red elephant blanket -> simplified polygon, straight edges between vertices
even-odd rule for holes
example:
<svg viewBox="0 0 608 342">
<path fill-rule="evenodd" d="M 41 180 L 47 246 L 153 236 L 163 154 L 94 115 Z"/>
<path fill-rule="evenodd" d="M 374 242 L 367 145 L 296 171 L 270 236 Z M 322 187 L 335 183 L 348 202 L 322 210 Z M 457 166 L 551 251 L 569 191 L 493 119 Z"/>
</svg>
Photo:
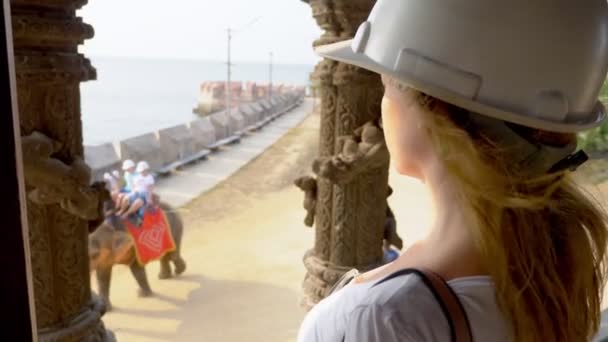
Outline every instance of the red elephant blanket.
<svg viewBox="0 0 608 342">
<path fill-rule="evenodd" d="M 125 224 L 133 239 L 138 262 L 142 265 L 144 265 L 151 261 L 158 259 L 170 252 L 175 250 L 175 243 L 167 220 L 164 213 L 161 208 L 156 208 L 152 210 L 146 210 L 141 226 L 138 227 L 129 220 L 125 220 Z"/>
</svg>

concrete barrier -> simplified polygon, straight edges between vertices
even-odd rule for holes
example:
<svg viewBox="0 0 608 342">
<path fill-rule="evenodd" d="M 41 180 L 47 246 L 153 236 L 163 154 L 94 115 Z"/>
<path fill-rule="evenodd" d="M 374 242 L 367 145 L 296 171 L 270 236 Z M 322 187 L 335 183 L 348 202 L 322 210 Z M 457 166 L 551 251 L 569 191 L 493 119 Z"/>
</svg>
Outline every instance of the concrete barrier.
<svg viewBox="0 0 608 342">
<path fill-rule="evenodd" d="M 270 118 L 274 113 L 273 114 L 273 109 L 270 103 L 266 100 L 262 100 L 257 102 L 264 110 L 264 117 L 266 118 Z"/>
<path fill-rule="evenodd" d="M 287 94 L 284 94 L 277 97 L 276 100 L 277 101 L 281 111 L 283 112 L 287 112 L 290 108 L 291 104 L 290 102 Z"/>
<path fill-rule="evenodd" d="M 297 97 L 294 93 L 290 93 L 286 95 L 286 100 L 287 102 L 290 106 L 296 103 L 297 99 Z"/>
<path fill-rule="evenodd" d="M 276 100 L 281 108 L 281 110 L 285 110 L 288 108 L 289 104 L 289 103 L 288 99 L 286 95 L 281 95 L 276 97 Z"/>
<path fill-rule="evenodd" d="M 265 126 L 269 121 L 270 123 L 269 111 L 263 106 L 259 102 L 254 102 L 249 104 L 257 114 L 258 120 L 256 124 L 258 129 L 259 128 Z"/>
<path fill-rule="evenodd" d="M 296 102 L 296 99 L 297 97 L 293 95 L 295 94 L 286 94 L 284 98 L 285 101 L 288 107 L 289 107 L 293 106 Z"/>
<path fill-rule="evenodd" d="M 160 144 L 155 133 L 150 133 L 142 135 L 133 138 L 127 139 L 118 143 L 120 153 L 120 157 L 122 160 L 131 159 L 136 163 L 142 160 L 147 161 L 150 166 L 152 172 L 156 172 L 161 168 L 163 163 L 161 153 Z"/>
<path fill-rule="evenodd" d="M 190 157 L 196 153 L 194 139 L 190 131 L 186 125 L 179 125 L 158 131 L 157 135 L 160 145 L 162 161 L 162 166 L 167 166 L 177 161 L 185 159 Z"/>
<path fill-rule="evenodd" d="M 248 126 L 256 125 L 260 120 L 261 122 L 261 111 L 256 110 L 251 104 L 245 104 L 240 107 L 239 110 L 242 116 L 245 117 Z"/>
<path fill-rule="evenodd" d="M 84 146 L 85 161 L 91 169 L 91 181 L 99 181 L 103 180 L 103 174 L 106 172 L 110 172 L 114 170 L 119 170 L 121 166 L 121 161 L 112 143 L 101 144 L 103 145 L 91 146 Z"/>
<path fill-rule="evenodd" d="M 210 121 L 215 129 L 216 139 L 218 141 L 226 138 L 230 136 L 230 123 L 228 118 L 225 112 L 219 112 L 209 116 Z"/>
<path fill-rule="evenodd" d="M 265 109 L 262 105 L 257 102 L 254 102 L 249 104 L 249 106 L 253 108 L 253 110 L 257 112 L 258 118 L 258 122 L 263 121 L 267 114 Z"/>
<path fill-rule="evenodd" d="M 265 102 L 270 108 L 271 117 L 274 119 L 281 115 L 281 111 L 280 110 L 275 103 L 273 103 L 272 99 L 266 99 Z"/>
<path fill-rule="evenodd" d="M 206 149 L 213 144 L 216 140 L 216 136 L 215 129 L 208 116 L 200 119 L 190 122 L 188 126 L 189 126 L 190 132 L 194 140 L 195 149 L 199 151 Z"/>
<path fill-rule="evenodd" d="M 235 108 L 230 111 L 230 114 L 227 114 L 229 121 L 231 133 L 236 134 L 243 134 L 243 133 L 247 126 L 246 118 L 242 116 L 239 110 Z"/>
<path fill-rule="evenodd" d="M 277 101 L 276 97 L 273 96 L 269 101 L 272 107 L 273 107 L 273 111 L 276 113 L 278 113 L 282 112 L 282 107 L 281 107 L 279 102 Z"/>
<path fill-rule="evenodd" d="M 216 113 L 209 116 L 210 121 L 214 127 L 216 135 L 216 141 L 208 148 L 215 150 L 221 146 L 229 144 L 240 141 L 241 135 L 237 130 L 238 126 L 231 120 L 226 111 Z"/>
</svg>

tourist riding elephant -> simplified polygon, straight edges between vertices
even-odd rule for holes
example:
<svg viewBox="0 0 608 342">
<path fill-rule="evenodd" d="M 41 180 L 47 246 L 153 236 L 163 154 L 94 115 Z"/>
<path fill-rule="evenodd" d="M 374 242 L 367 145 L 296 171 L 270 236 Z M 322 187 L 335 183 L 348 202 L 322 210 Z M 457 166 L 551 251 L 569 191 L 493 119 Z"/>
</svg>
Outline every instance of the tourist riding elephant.
<svg viewBox="0 0 608 342">
<path fill-rule="evenodd" d="M 109 216 L 94 232 L 89 235 L 89 247 L 90 269 L 96 272 L 99 294 L 106 302 L 109 311 L 111 307 L 109 294 L 112 270 L 113 266 L 117 264 L 128 265 L 140 288 L 138 293 L 142 297 L 153 295 L 148 281 L 144 266 L 140 265 L 136 256 L 133 241 L 121 220 L 115 216 Z M 160 268 L 159 279 L 166 279 L 172 277 L 171 263 L 173 263 L 176 276 L 182 274 L 186 268 L 186 264 L 181 255 L 181 243 L 183 232 L 183 224 L 180 215 L 166 204 L 161 202 L 160 207 L 165 213 L 176 246 L 175 250 L 164 255 L 160 260 Z"/>
</svg>

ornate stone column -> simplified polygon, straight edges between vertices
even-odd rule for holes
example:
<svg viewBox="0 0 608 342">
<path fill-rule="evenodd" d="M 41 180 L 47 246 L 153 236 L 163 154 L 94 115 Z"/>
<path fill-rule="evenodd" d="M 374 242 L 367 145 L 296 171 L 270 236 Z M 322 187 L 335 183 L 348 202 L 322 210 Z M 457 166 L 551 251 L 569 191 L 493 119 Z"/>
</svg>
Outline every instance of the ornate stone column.
<svg viewBox="0 0 608 342">
<path fill-rule="evenodd" d="M 32 264 L 38 334 L 40 341 L 109 341 L 114 339 L 105 329 L 101 319 L 105 309 L 91 294 L 87 246 L 89 221 L 97 218 L 100 201 L 108 192 L 88 186 L 90 171 L 82 161 L 83 155 L 79 83 L 96 78 L 96 73 L 88 59 L 78 53 L 78 45 L 94 36 L 93 28 L 76 16 L 75 11 L 85 4 L 87 0 L 11 0 L 11 6 L 18 99 L 23 150 Z"/>
<path fill-rule="evenodd" d="M 375 148 L 381 151 L 368 158 L 367 154 L 373 144 L 366 145 L 357 129 L 370 122 L 370 129 L 374 130 L 372 123 L 380 117 L 380 103 L 383 90 L 379 76 L 360 68 L 324 59 L 316 67 L 312 79 L 321 94 L 321 120 L 319 157 L 316 162 L 315 170 L 317 174 L 315 222 L 315 247 L 305 254 L 304 263 L 308 271 L 303 284 L 305 295 L 304 306 L 309 308 L 325 296 L 327 291 L 343 273 L 354 267 L 364 270 L 380 265 L 382 257 L 383 228 L 386 215 L 386 200 L 388 176 L 388 155 L 382 138 Z M 316 46 L 352 38 L 361 22 L 365 20 L 374 4 L 375 0 L 304 0 L 312 6 L 314 18 L 325 32 L 313 45 Z"/>
</svg>

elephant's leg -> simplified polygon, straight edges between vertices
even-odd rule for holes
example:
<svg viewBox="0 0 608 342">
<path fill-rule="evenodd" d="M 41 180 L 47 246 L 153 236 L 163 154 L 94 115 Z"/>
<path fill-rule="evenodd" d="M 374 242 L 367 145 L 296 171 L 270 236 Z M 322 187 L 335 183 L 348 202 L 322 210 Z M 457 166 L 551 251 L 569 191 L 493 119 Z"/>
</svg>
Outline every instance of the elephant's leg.
<svg viewBox="0 0 608 342">
<path fill-rule="evenodd" d="M 133 261 L 130 265 L 130 269 L 140 288 L 138 292 L 140 297 L 148 297 L 152 295 L 152 291 L 148 282 L 146 272 L 144 267 L 140 265 L 137 261 Z"/>
<path fill-rule="evenodd" d="M 159 276 L 158 274 L 159 279 L 167 279 L 171 278 L 172 274 L 170 262 L 173 252 L 164 255 L 160 260 L 160 269 Z"/>
<path fill-rule="evenodd" d="M 104 268 L 98 267 L 96 271 L 97 281 L 99 290 L 99 294 L 104 301 L 106 306 L 106 311 L 112 311 L 112 306 L 109 298 L 110 292 L 110 286 L 112 271 L 112 266 L 108 266 L 110 267 Z"/>
<path fill-rule="evenodd" d="M 182 274 L 186 269 L 186 264 L 185 260 L 181 257 L 180 249 L 178 248 L 175 252 L 171 253 L 171 259 L 174 264 L 175 268 L 175 274 L 178 275 Z"/>
</svg>

